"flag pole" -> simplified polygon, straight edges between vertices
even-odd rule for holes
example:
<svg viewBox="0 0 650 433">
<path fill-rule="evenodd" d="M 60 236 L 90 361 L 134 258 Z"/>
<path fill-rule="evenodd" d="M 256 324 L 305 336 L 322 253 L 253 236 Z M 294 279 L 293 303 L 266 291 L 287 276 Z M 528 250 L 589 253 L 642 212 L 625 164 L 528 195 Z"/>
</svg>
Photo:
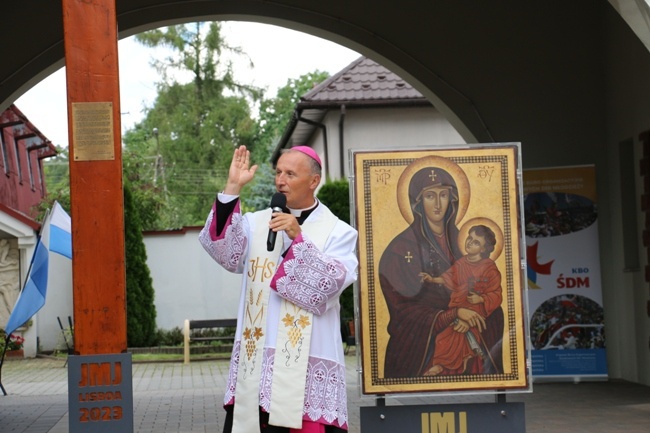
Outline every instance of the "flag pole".
<svg viewBox="0 0 650 433">
<path fill-rule="evenodd" d="M 33 254 L 27 271 L 25 280 L 23 283 L 20 293 L 24 290 L 28 282 L 32 267 L 34 262 L 36 249 L 41 241 L 43 227 L 47 221 L 49 215 L 52 209 L 48 209 L 45 214 L 41 226 L 37 235 L 36 245 L 34 249 L 34 254 Z"/>
<path fill-rule="evenodd" d="M 34 261 L 35 257 L 36 248 L 41 241 L 43 228 L 46 222 L 51 211 L 51 209 L 47 209 L 41 224 L 41 226 L 37 235 L 36 247 L 34 248 L 34 252 L 30 261 L 30 264 L 27 271 L 25 280 L 22 286 L 20 294 L 24 290 L 29 278 Z"/>
<path fill-rule="evenodd" d="M 3 348 L 2 355 L 0 358 L 0 389 L 1 389 L 4 396 L 8 395 L 2 383 L 1 375 L 2 371 L 2 368 L 4 361 L 5 356 L 9 342 L 10 338 L 10 334 L 6 336 L 6 338 L 5 343 Z"/>
</svg>

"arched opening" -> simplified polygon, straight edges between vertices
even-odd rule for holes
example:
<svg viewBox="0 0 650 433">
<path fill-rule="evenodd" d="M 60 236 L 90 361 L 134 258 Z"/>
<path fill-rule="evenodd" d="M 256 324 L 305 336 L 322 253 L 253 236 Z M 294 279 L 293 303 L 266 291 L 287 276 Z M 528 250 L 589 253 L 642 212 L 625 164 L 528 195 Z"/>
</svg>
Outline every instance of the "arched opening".
<svg viewBox="0 0 650 433">
<path fill-rule="evenodd" d="M 639 368 L 648 360 L 646 320 L 647 277 L 641 272 L 626 275 L 618 263 L 623 248 L 618 235 L 622 222 L 619 195 L 620 190 L 618 144 L 632 138 L 636 147 L 633 165 L 638 167 L 641 156 L 639 134 L 647 130 L 650 57 L 646 48 L 610 3 L 621 3 L 583 1 L 554 3 L 543 9 L 523 2 L 485 3 L 468 8 L 460 4 L 410 4 L 408 9 L 398 2 L 380 2 L 370 9 L 340 1 L 323 4 L 304 4 L 280 0 L 275 2 L 229 2 L 199 1 L 175 3 L 140 0 L 118 0 L 119 33 L 125 37 L 145 29 L 182 21 L 201 19 L 241 19 L 278 24 L 330 39 L 379 61 L 415 86 L 446 115 L 467 141 L 522 141 L 525 167 L 539 167 L 593 163 L 599 167 L 598 186 L 602 192 L 603 226 L 610 228 L 601 233 L 604 269 L 603 276 L 612 334 L 622 336 L 611 345 L 612 375 L 649 382 L 649 369 Z M 0 79 L 0 103 L 4 108 L 41 78 L 62 65 L 63 52 L 61 23 L 51 18 L 61 16 L 60 4 L 54 1 L 40 7 L 36 14 L 15 2 L 5 10 L 5 19 L 12 24 L 2 28 L 3 40 L 31 41 L 10 52 Z M 628 287 L 627 297 L 618 296 L 619 287 Z M 643 190 L 642 180 L 636 179 L 637 192 Z M 645 227 L 637 229 L 638 240 Z"/>
</svg>

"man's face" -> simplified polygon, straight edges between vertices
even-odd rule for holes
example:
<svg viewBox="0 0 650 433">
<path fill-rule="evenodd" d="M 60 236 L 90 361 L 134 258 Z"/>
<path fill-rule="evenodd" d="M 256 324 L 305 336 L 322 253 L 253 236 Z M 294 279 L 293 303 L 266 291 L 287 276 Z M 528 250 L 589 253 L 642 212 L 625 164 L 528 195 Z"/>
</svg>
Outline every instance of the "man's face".
<svg viewBox="0 0 650 433">
<path fill-rule="evenodd" d="M 282 154 L 279 159 L 276 167 L 275 184 L 277 190 L 285 195 L 287 199 L 287 206 L 294 209 L 302 209 L 310 207 L 314 202 L 314 192 L 320 181 L 320 176 L 312 173 L 309 156 L 297 151 L 293 151 Z"/>
<path fill-rule="evenodd" d="M 422 198 L 423 206 L 426 217 L 429 222 L 438 223 L 442 222 L 450 202 L 450 188 L 448 187 L 439 186 L 426 189 L 422 194 Z"/>
<path fill-rule="evenodd" d="M 486 243 L 484 236 L 478 236 L 475 232 L 471 231 L 468 236 L 465 243 L 465 249 L 468 255 L 478 255 L 484 252 Z"/>
</svg>

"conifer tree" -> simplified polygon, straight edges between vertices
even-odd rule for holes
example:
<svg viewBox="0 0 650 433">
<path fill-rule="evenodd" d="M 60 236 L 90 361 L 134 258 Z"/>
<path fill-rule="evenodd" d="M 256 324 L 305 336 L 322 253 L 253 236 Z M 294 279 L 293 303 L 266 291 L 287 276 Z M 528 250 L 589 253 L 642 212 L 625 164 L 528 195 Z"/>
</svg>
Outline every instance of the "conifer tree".
<svg viewBox="0 0 650 433">
<path fill-rule="evenodd" d="M 126 273 L 127 323 L 127 341 L 129 347 L 145 347 L 155 344 L 156 332 L 156 311 L 154 301 L 154 294 L 153 283 L 147 263 L 147 255 L 142 233 L 142 225 L 138 209 L 134 201 L 130 186 L 125 183 L 124 188 L 125 247 Z"/>
</svg>

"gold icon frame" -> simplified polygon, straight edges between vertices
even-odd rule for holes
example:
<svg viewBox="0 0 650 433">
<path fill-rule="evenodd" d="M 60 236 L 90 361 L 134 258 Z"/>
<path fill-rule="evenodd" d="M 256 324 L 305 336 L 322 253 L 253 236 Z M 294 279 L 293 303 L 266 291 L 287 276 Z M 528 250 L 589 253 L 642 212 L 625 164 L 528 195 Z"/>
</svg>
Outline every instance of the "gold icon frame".
<svg viewBox="0 0 650 433">
<path fill-rule="evenodd" d="M 529 368 L 530 350 L 527 346 L 527 327 L 525 263 L 523 254 L 521 160 L 519 143 L 472 145 L 384 151 L 350 150 L 351 176 L 351 193 L 354 204 L 354 221 L 359 232 L 359 276 L 357 288 L 358 323 L 362 385 L 361 392 L 365 394 L 381 394 L 419 392 L 495 391 L 502 392 L 529 390 L 531 382 Z M 470 225 L 483 224 L 492 228 L 496 235 L 497 245 L 491 256 L 501 274 L 502 300 L 501 307 L 504 312 L 501 371 L 486 374 L 448 374 L 431 376 L 418 373 L 397 377 L 385 377 L 384 370 L 387 346 L 390 338 L 387 328 L 390 318 L 386 300 L 382 293 L 378 269 L 381 257 L 393 238 L 407 229 L 413 220 L 408 191 L 409 180 L 418 170 L 429 167 L 442 168 L 454 178 L 458 192 L 458 208 L 456 221 L 459 231 L 458 244 L 464 241 Z M 398 355 L 408 357 L 409 352 Z"/>
</svg>

